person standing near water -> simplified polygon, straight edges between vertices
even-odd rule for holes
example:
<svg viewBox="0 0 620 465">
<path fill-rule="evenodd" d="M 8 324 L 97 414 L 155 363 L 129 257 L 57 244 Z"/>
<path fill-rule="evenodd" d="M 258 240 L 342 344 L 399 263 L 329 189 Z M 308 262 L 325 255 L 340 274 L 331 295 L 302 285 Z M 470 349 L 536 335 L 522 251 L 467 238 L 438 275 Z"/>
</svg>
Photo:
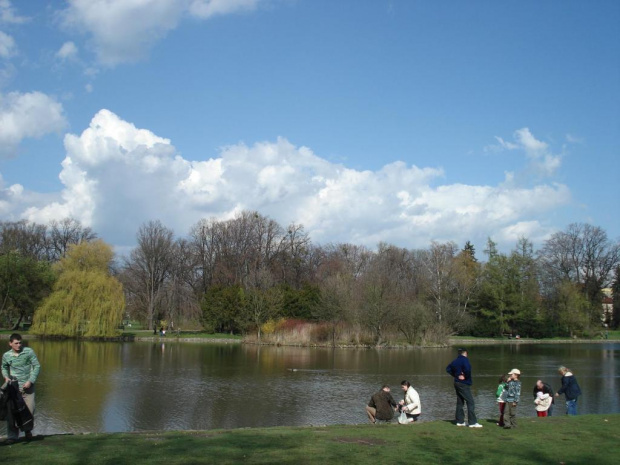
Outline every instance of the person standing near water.
<svg viewBox="0 0 620 465">
<path fill-rule="evenodd" d="M 30 411 L 34 416 L 35 404 L 35 383 L 40 370 L 40 364 L 35 353 L 31 348 L 22 346 L 22 339 L 21 335 L 17 333 L 10 334 L 9 342 L 10 350 L 5 353 L 2 358 L 1 369 L 2 375 L 7 383 L 11 381 L 10 377 L 16 379 L 24 401 Z M 7 419 L 7 443 L 13 443 L 18 439 L 19 433 L 19 429 L 15 427 L 15 423 L 11 409 L 9 408 Z M 31 429 L 25 429 L 25 438 L 29 441 L 32 437 Z M 33 427 L 31 422 L 29 428 Z"/>
<path fill-rule="evenodd" d="M 561 380 L 562 386 L 556 394 L 556 397 L 564 393 L 566 401 L 567 415 L 577 415 L 577 402 L 578 398 L 581 394 L 580 388 L 574 375 L 568 368 L 561 366 L 558 371 L 562 376 Z"/>
<path fill-rule="evenodd" d="M 518 404 L 520 400 L 521 386 L 520 378 L 521 372 L 517 369 L 512 369 L 508 374 L 508 379 L 506 389 L 507 390 L 506 399 L 507 411 L 504 420 L 505 424 L 503 429 L 509 429 L 517 427 L 516 417 Z"/>
<path fill-rule="evenodd" d="M 457 398 L 455 418 L 457 426 L 466 426 L 464 414 L 464 404 L 467 404 L 468 422 L 470 428 L 482 428 L 482 425 L 477 422 L 475 411 L 475 405 L 471 390 L 472 381 L 471 374 L 471 366 L 468 357 L 467 349 L 461 348 L 458 351 L 458 357 L 449 364 L 446 368 L 446 372 L 454 378 L 454 386 Z"/>
</svg>

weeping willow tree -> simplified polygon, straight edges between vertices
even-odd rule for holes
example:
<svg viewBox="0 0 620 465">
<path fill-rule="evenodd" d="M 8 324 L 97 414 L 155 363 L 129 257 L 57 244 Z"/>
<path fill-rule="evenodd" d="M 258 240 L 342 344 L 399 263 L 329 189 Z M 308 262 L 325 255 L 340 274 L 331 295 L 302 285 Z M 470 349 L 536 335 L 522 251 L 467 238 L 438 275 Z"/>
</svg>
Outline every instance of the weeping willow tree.
<svg viewBox="0 0 620 465">
<path fill-rule="evenodd" d="M 121 322 L 125 305 L 122 284 L 110 274 L 109 268 L 113 257 L 112 248 L 100 240 L 90 242 L 84 242 L 71 246 L 66 256 L 55 265 L 58 276 L 53 291 L 35 312 L 31 334 L 58 336 L 110 337 L 119 334 L 117 329 Z"/>
</svg>

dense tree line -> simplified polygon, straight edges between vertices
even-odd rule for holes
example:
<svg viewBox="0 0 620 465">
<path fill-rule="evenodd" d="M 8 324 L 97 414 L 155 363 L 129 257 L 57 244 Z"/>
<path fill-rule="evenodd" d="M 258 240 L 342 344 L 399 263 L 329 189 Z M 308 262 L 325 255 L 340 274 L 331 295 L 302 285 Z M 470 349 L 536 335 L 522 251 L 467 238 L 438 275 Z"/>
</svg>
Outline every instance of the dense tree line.
<svg viewBox="0 0 620 465">
<path fill-rule="evenodd" d="M 56 278 L 52 265 L 65 257 L 71 246 L 96 239 L 96 235 L 90 228 L 82 226 L 79 221 L 69 218 L 58 221 L 52 221 L 48 226 L 29 222 L 24 220 L 16 222 L 0 222 L 0 326 L 18 328 L 22 322 L 31 320 L 35 310 L 42 300 L 49 295 Z"/>
<path fill-rule="evenodd" d="M 279 321 L 312 321 L 321 327 L 320 340 L 378 343 L 398 336 L 413 344 L 425 341 L 441 341 L 453 333 L 493 336 L 509 334 L 534 337 L 594 334 L 606 326 L 618 327 L 620 244 L 609 239 L 601 228 L 587 224 L 573 224 L 554 234 L 536 251 L 529 239 L 521 237 L 509 253 L 501 253 L 490 238 L 481 258 L 469 241 L 461 247 L 452 242 L 432 242 L 428 248 L 410 250 L 383 243 L 373 250 L 354 244 L 313 244 L 302 226 L 294 223 L 286 227 L 256 212 L 245 211 L 228 220 L 202 219 L 181 238 L 159 221 L 150 221 L 139 227 L 133 252 L 116 262 L 100 260 L 95 268 L 101 274 L 68 278 L 66 261 L 78 244 L 97 244 L 95 233 L 71 218 L 45 226 L 27 222 L 0 222 L 0 322 L 31 317 L 37 308 L 49 309 L 51 297 L 70 282 L 99 283 L 99 292 L 117 292 L 107 313 L 114 313 L 113 324 L 121 318 L 125 303 L 127 314 L 153 329 L 164 322 L 172 328 L 202 328 L 208 331 L 253 334 L 259 339 Z M 614 314 L 602 314 L 602 289 L 611 287 L 614 297 Z M 103 285 L 106 278 L 122 282 L 124 301 L 118 298 L 118 287 Z M 96 248 L 87 247 L 79 253 L 97 255 Z M 81 328 L 91 318 L 80 313 Z M 71 301 L 74 307 L 86 294 Z"/>
<path fill-rule="evenodd" d="M 603 322 L 601 289 L 612 285 L 613 273 L 620 262 L 620 245 L 610 240 L 601 228 L 585 224 L 574 224 L 550 237 L 537 252 L 527 237 L 520 238 L 510 253 L 499 252 L 495 243 L 489 238 L 482 261 L 477 257 L 474 246 L 468 241 L 461 249 L 454 242 L 432 243 L 428 249 L 409 250 L 381 242 L 375 251 L 355 244 L 313 244 L 301 225 L 293 224 L 286 227 L 256 212 L 246 211 L 229 220 L 203 219 L 193 226 L 185 238 L 175 238 L 174 233 L 159 222 L 148 222 L 137 233 L 138 246 L 125 261 L 120 277 L 125 286 L 129 311 L 151 326 L 162 320 L 185 326 L 196 320 L 208 331 L 240 333 L 255 332 L 258 339 L 269 321 L 291 319 L 320 322 L 328 327 L 323 337 L 335 340 L 344 330 L 353 343 L 363 338 L 377 344 L 398 333 L 412 344 L 427 340 L 442 340 L 450 334 L 546 336 L 596 333 L 605 325 L 618 325 L 608 314 Z"/>
</svg>

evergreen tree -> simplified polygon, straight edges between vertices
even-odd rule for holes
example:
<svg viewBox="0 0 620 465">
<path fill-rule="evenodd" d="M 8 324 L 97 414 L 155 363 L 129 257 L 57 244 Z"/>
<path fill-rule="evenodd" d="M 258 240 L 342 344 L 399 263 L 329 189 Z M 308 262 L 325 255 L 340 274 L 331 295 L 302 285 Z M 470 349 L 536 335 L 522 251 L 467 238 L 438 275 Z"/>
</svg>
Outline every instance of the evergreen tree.
<svg viewBox="0 0 620 465">
<path fill-rule="evenodd" d="M 477 262 L 478 261 L 476 257 L 475 256 L 475 248 L 473 244 L 468 240 L 466 242 L 462 251 L 463 254 L 467 254 L 473 262 Z"/>
<path fill-rule="evenodd" d="M 545 329 L 544 319 L 539 307 L 539 289 L 537 277 L 537 267 L 532 244 L 527 238 L 520 238 L 514 251 L 509 255 L 498 252 L 494 242 L 489 239 L 486 252 L 490 257 L 484 268 L 477 301 L 478 330 L 476 334 L 497 336 L 506 333 L 511 333 L 529 336 L 542 336 Z"/>
<path fill-rule="evenodd" d="M 517 295 L 515 299 L 514 318 L 514 325 L 517 332 L 522 335 L 540 337 L 545 336 L 544 332 L 546 327 L 543 316 L 541 313 L 539 304 L 540 298 L 538 279 L 537 263 L 534 257 L 532 242 L 522 236 L 518 241 L 516 247 L 511 256 L 516 274 L 516 289 Z"/>
<path fill-rule="evenodd" d="M 487 246 L 485 250 L 484 251 L 485 255 L 486 253 L 489 261 L 498 255 L 497 247 L 497 243 L 493 241 L 491 237 L 487 237 Z"/>
<path fill-rule="evenodd" d="M 245 304 L 244 299 L 244 290 L 239 286 L 218 286 L 211 286 L 204 296 L 202 303 L 202 322 L 204 329 L 208 332 L 228 332 L 232 333 L 241 331 L 243 327 L 240 320 L 242 311 L 241 310 Z"/>
<path fill-rule="evenodd" d="M 478 311 L 476 312 L 479 320 L 477 325 L 476 335 L 485 335 L 498 336 L 511 331 L 509 319 L 510 299 L 511 294 L 510 289 L 510 262 L 507 256 L 494 251 L 490 256 L 489 261 L 484 265 L 481 286 L 478 298 Z"/>
</svg>

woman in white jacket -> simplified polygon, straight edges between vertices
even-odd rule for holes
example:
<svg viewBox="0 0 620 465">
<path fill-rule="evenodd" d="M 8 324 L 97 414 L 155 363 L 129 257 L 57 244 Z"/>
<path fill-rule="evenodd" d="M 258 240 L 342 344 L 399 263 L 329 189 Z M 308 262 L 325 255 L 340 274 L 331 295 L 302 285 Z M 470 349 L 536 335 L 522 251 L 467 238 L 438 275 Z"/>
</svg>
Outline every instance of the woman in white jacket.
<svg viewBox="0 0 620 465">
<path fill-rule="evenodd" d="M 422 413 L 421 408 L 420 398 L 418 393 L 411 385 L 408 381 L 401 381 L 401 387 L 405 394 L 404 399 L 399 402 L 402 412 L 405 412 L 410 423 L 417 421 Z"/>
</svg>

